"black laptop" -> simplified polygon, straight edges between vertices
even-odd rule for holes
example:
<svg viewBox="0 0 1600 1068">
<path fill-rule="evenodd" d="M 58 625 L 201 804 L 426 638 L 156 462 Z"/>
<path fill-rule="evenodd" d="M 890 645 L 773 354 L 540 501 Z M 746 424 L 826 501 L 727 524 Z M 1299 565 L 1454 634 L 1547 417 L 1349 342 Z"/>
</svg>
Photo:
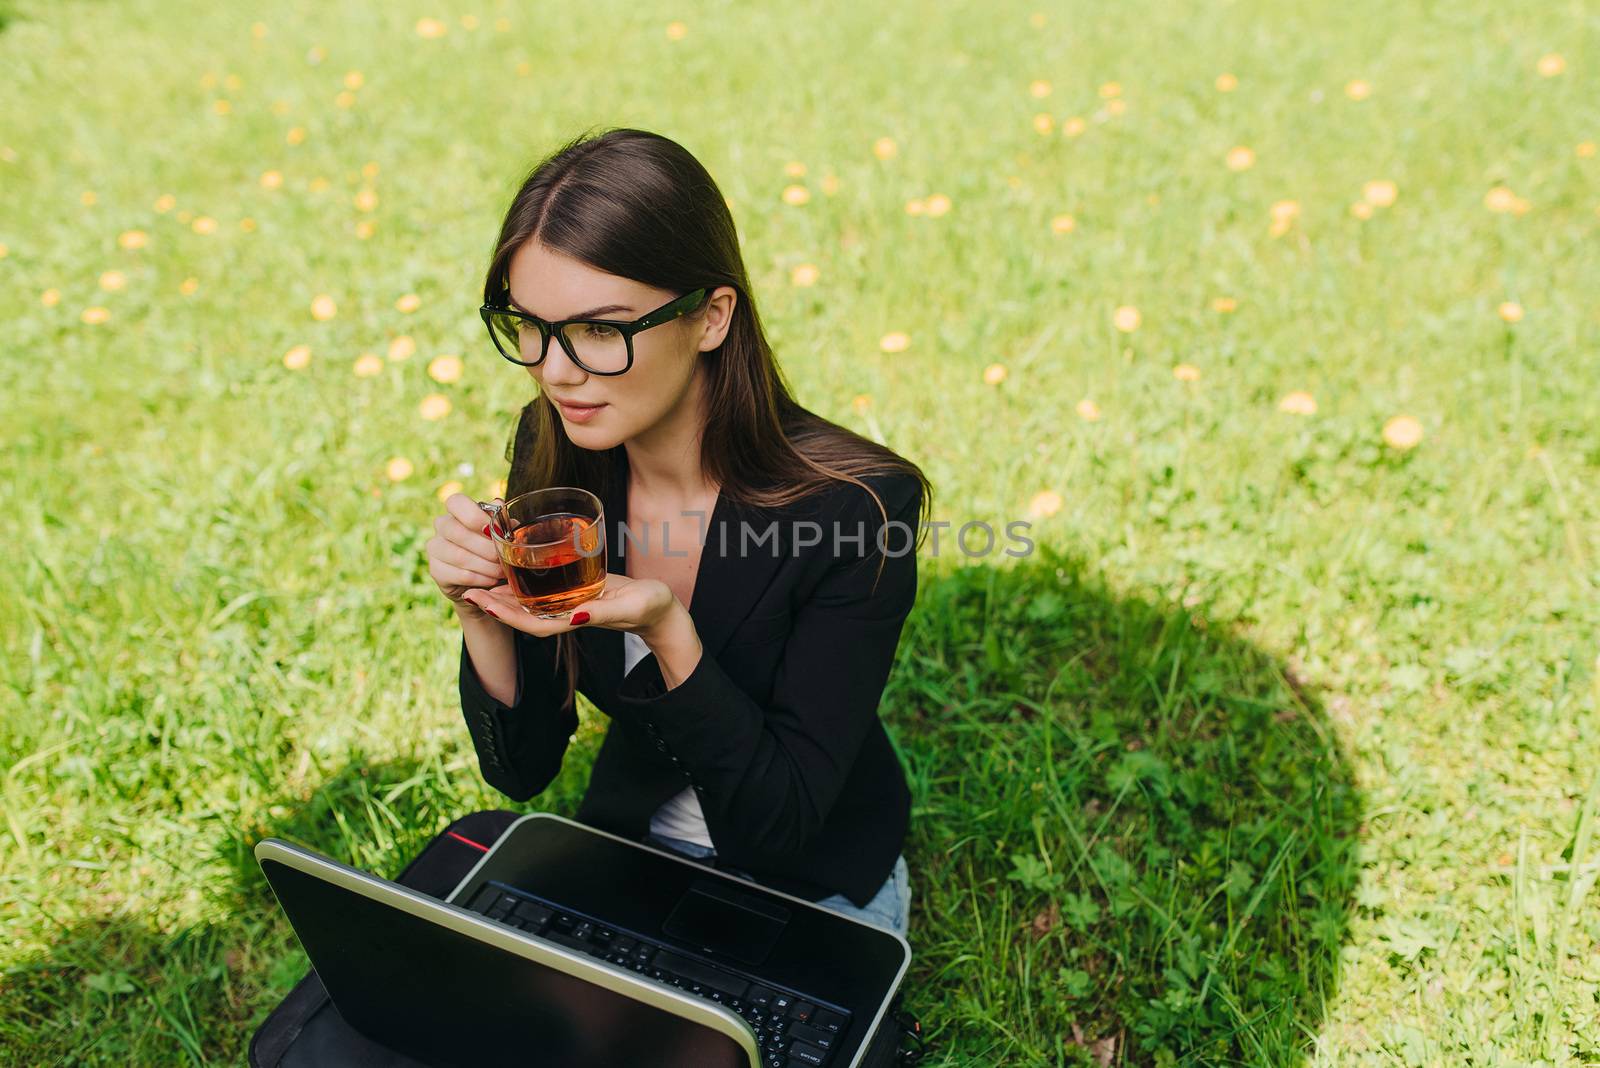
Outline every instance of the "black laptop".
<svg viewBox="0 0 1600 1068">
<path fill-rule="evenodd" d="M 910 947 L 899 935 L 664 851 L 542 812 L 520 818 L 491 848 L 444 902 L 353 869 L 278 839 L 263 840 L 256 857 L 336 1009 L 351 1028 L 422 1065 L 504 1065 L 577 1068 L 851 1068 L 861 1063 L 910 962 Z"/>
</svg>

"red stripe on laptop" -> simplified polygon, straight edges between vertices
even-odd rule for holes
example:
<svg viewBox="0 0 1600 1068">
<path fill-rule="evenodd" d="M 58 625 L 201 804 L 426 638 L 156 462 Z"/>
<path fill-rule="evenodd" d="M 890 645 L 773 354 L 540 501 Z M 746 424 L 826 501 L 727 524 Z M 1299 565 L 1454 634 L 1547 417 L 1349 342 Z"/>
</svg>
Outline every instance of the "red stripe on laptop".
<svg viewBox="0 0 1600 1068">
<path fill-rule="evenodd" d="M 489 847 L 478 842 L 465 837 L 452 831 L 445 832 L 452 838 L 482 852 L 488 852 Z"/>
</svg>

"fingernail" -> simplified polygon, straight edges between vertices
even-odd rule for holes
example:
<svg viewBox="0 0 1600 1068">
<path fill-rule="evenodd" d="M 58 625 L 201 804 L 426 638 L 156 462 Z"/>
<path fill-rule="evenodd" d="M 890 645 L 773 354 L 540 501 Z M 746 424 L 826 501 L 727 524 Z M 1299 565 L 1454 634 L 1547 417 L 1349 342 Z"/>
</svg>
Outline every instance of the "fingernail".
<svg viewBox="0 0 1600 1068">
<path fill-rule="evenodd" d="M 490 526 L 486 524 L 483 528 L 482 532 L 485 536 L 489 536 L 491 530 Z"/>
<path fill-rule="evenodd" d="M 479 605 L 481 610 L 496 618 L 499 618 L 495 610 L 490 605 Z"/>
<path fill-rule="evenodd" d="M 590 614 L 584 611 L 580 611 L 573 614 L 570 621 L 573 626 L 584 624 L 588 622 L 590 618 Z"/>
</svg>

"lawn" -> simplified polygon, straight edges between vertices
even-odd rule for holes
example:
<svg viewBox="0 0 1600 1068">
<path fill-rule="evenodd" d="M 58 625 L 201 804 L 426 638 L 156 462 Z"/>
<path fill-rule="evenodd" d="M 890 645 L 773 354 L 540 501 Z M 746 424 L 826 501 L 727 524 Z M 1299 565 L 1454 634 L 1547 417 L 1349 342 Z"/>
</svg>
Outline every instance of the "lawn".
<svg viewBox="0 0 1600 1068">
<path fill-rule="evenodd" d="M 921 559 L 921 589 L 882 708 L 914 788 L 911 1008 L 933 1038 L 932 1065 L 1565 1065 L 1600 1061 L 1600 327 L 1600 24 L 1583 4 L 1282 3 L 696 4 L 228 4 L 11 0 L 0 12 L 0 744 L 0 1066 L 239 1064 L 248 1034 L 306 966 L 248 852 L 262 834 L 285 834 L 353 864 L 388 874 L 457 813 L 512 804 L 482 783 L 456 704 L 454 621 L 427 576 L 421 549 L 448 484 L 491 495 L 529 379 L 494 355 L 475 313 L 490 247 L 511 192 L 538 157 L 586 127 L 637 126 L 672 136 L 704 160 L 730 201 L 769 336 L 802 402 L 923 464 L 948 531 Z M 573 813 L 605 722 L 590 709 L 555 785 L 523 808 Z M 1032 522 L 1030 556 L 963 555 L 951 535 L 963 522 Z"/>
</svg>

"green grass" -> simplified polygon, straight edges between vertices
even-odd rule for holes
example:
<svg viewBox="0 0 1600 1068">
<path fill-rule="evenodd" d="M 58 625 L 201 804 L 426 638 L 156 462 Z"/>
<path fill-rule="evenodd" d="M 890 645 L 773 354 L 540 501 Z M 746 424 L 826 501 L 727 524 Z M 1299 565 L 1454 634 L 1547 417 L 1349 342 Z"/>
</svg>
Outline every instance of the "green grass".
<svg viewBox="0 0 1600 1068">
<path fill-rule="evenodd" d="M 368 869 L 392 873 L 454 814 L 504 802 L 481 782 L 455 704 L 456 638 L 421 558 L 441 482 L 488 490 L 528 382 L 489 350 L 474 311 L 489 245 L 515 183 L 539 155 L 586 126 L 634 125 L 671 135 L 703 158 L 731 200 L 769 333 L 803 402 L 919 460 L 935 482 L 937 519 L 1005 523 L 1050 489 L 1065 506 L 1034 521 L 1039 552 L 1022 560 L 923 556 L 922 588 L 883 707 L 914 787 L 911 1007 L 935 1039 L 934 1065 L 1148 1064 L 1153 1065 L 1565 1065 L 1600 1061 L 1600 851 L 1591 827 L 1600 810 L 1600 161 L 1575 149 L 1600 138 L 1600 28 L 1580 4 L 1079 4 L 940 7 L 884 4 L 545 7 L 298 4 L 273 9 L 263 38 L 237 4 L 6 2 L 0 40 L 0 544 L 0 1064 L 226 1064 L 306 966 L 247 852 L 261 834 L 284 833 Z M 573 812 L 604 722 L 590 713 L 561 778 L 530 807 Z M 1399 199 L 1363 223 L 1347 211 L 1372 178 L 1397 182 Z M 352 363 L 404 333 L 418 352 L 362 379 Z M 1383 423 L 1405 413 L 1425 431 L 1409 452 L 1384 444 Z M 439 387 L 424 368 L 447 352 L 464 356 L 463 381 Z M 1525 214 L 1490 212 L 1484 194 L 1501 183 L 1528 202 Z M 949 195 L 943 217 L 907 215 L 906 200 Z M 1273 202 L 1301 205 L 1288 233 L 1269 234 Z M 1133 304 L 1144 321 L 1131 335 L 1112 329 L 1113 308 Z M 1222 162 L 1235 144 L 1255 149 L 1255 167 L 1234 174 Z M 415 414 L 434 390 L 453 401 L 442 422 Z M 1314 416 L 1277 409 L 1292 389 L 1315 396 Z M 334 101 L 350 70 L 365 75 L 350 109 Z M 337 318 L 313 321 L 313 296 L 336 298 Z M 449 25 L 437 41 L 413 32 L 423 15 Z M 909 331 L 905 353 L 881 353 L 879 337 Z M 1099 87 L 1115 80 L 1126 110 L 1112 115 Z M 802 262 L 821 270 L 814 288 L 789 283 Z M 313 354 L 300 372 L 280 358 L 301 343 Z M 395 455 L 416 468 L 400 483 L 384 477 Z M 1550 51 L 1567 59 L 1558 77 L 1535 72 Z M 1514 327 L 1495 314 L 1507 299 L 1527 309 Z"/>
</svg>

